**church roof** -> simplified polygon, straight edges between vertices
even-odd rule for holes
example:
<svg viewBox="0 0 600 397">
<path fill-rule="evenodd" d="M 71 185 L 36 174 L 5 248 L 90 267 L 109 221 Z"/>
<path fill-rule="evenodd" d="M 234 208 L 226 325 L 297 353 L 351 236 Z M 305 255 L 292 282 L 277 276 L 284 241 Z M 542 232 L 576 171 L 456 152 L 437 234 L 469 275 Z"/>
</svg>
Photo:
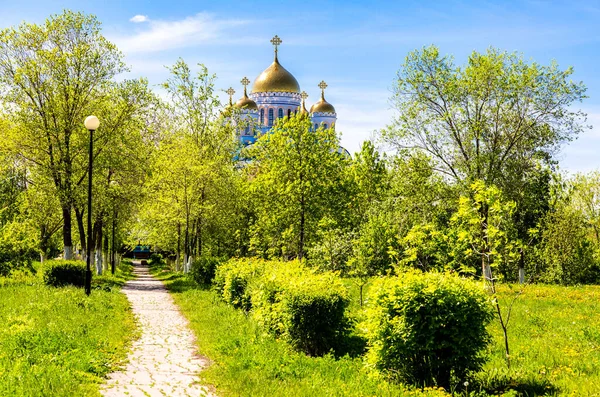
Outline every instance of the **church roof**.
<svg viewBox="0 0 600 397">
<path fill-rule="evenodd" d="M 272 64 L 259 75 L 254 82 L 252 93 L 271 92 L 285 92 L 300 93 L 300 87 L 298 82 L 295 77 L 280 64 L 276 56 Z"/>
</svg>

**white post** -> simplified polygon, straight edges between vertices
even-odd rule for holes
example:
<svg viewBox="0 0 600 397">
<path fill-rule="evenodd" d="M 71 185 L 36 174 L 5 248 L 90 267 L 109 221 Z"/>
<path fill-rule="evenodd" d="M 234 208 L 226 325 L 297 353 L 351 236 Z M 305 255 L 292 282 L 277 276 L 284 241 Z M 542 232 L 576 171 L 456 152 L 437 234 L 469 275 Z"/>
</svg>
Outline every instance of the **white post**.
<svg viewBox="0 0 600 397">
<path fill-rule="evenodd" d="M 525 282 L 525 272 L 524 268 L 519 268 L 519 282 L 520 284 L 524 284 Z"/>
<path fill-rule="evenodd" d="M 101 249 L 97 249 L 96 251 L 95 249 L 95 256 L 97 273 L 98 275 L 102 275 L 103 271 L 103 264 L 102 251 Z"/>
</svg>

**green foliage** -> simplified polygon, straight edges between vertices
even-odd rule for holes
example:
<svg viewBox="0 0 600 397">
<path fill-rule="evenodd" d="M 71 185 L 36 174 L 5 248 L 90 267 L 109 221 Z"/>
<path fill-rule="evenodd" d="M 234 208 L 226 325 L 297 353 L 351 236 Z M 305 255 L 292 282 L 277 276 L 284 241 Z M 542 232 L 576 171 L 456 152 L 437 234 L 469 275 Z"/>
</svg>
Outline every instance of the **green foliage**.
<svg viewBox="0 0 600 397">
<path fill-rule="evenodd" d="M 162 255 L 158 253 L 152 253 L 149 258 L 149 266 L 154 267 L 160 267 L 166 265 L 166 262 Z"/>
<path fill-rule="evenodd" d="M 572 81 L 573 69 L 561 70 L 555 62 L 547 66 L 525 61 L 523 55 L 490 48 L 483 53 L 473 51 L 465 65 L 457 66 L 451 56 L 443 56 L 437 47 L 430 46 L 409 53 L 399 73 L 393 99 L 398 115 L 393 125 L 381 132 L 383 139 L 399 148 L 407 148 L 429 154 L 435 162 L 436 168 L 465 187 L 478 180 L 507 189 L 515 175 L 519 177 L 533 165 L 532 159 L 542 157 L 550 158 L 557 146 L 571 139 L 586 128 L 585 115 L 581 111 L 573 110 L 572 105 L 586 97 L 584 83 Z"/>
<path fill-rule="evenodd" d="M 248 259 L 232 259 L 218 267 L 214 281 L 215 290 L 228 304 L 246 311 L 252 310 L 252 316 L 264 329 L 288 342 L 293 347 L 311 355 L 322 355 L 339 346 L 347 335 L 350 323 L 345 310 L 349 303 L 348 295 L 345 287 L 337 275 L 329 272 L 318 274 L 298 261 L 282 262 L 250 258 Z"/>
<path fill-rule="evenodd" d="M 205 286 L 211 285 L 215 276 L 216 270 L 220 263 L 221 263 L 221 259 L 212 257 L 201 257 L 193 261 L 192 266 L 190 270 L 189 275 L 194 281 L 200 285 Z"/>
<path fill-rule="evenodd" d="M 297 262 L 287 262 L 285 263 L 270 263 L 263 275 L 257 280 L 252 290 L 253 317 L 261 326 L 290 343 L 293 347 L 310 355 L 320 356 L 339 346 L 347 335 L 350 324 L 345 311 L 349 303 L 347 290 L 339 278 L 333 273 L 316 274 Z"/>
<path fill-rule="evenodd" d="M 413 272 L 403 273 L 396 278 L 383 278 L 376 280 L 369 290 L 366 318 L 361 328 L 365 330 L 370 348 L 366 358 L 369 364 L 387 375 L 416 385 L 441 386 L 448 389 L 454 381 L 464 381 L 471 372 L 479 370 L 485 362 L 483 353 L 490 340 L 486 327 L 492 318 L 492 306 L 480 286 L 451 274 Z"/>
<path fill-rule="evenodd" d="M 594 258 L 594 249 L 583 213 L 568 205 L 560 205 L 557 210 L 551 213 L 547 218 L 545 227 L 542 233 L 542 240 L 540 249 L 544 268 L 542 270 L 541 281 L 570 285 L 580 283 L 587 284 L 600 282 L 600 267 L 598 263 L 598 258 Z"/>
<path fill-rule="evenodd" d="M 25 283 L 18 282 L 0 287 L 0 387 L 0 396 L 60 397 L 65 396 L 98 396 L 100 387 L 109 373 L 116 371 L 126 358 L 132 341 L 136 337 L 135 320 L 125 296 L 116 290 L 112 292 L 94 289 L 92 297 L 86 297 L 83 290 L 70 287 L 57 289 L 48 287 L 35 280 L 29 280 Z"/>
<path fill-rule="evenodd" d="M 185 276 L 168 273 L 162 276 L 169 290 L 179 292 L 172 295 L 188 320 L 195 335 L 198 347 L 207 358 L 213 363 L 202 372 L 204 380 L 209 384 L 214 385 L 219 393 L 225 395 L 286 397 L 291 396 L 307 397 L 320 396 L 373 396 L 390 397 L 447 396 L 443 391 L 429 389 L 421 390 L 370 376 L 364 369 L 362 359 L 347 356 L 336 358 L 328 354 L 321 357 L 314 357 L 292 350 L 284 341 L 275 339 L 271 334 L 265 333 L 252 317 L 216 299 L 214 292 L 196 288 L 190 281 L 181 289 Z"/>
<path fill-rule="evenodd" d="M 85 282 L 85 276 L 86 266 L 83 261 L 72 261 L 61 260 L 57 261 L 47 261 L 44 265 L 43 275 L 44 283 L 49 286 L 57 287 L 61 287 L 70 285 L 78 287 L 83 287 Z"/>
<path fill-rule="evenodd" d="M 303 258 L 309 247 L 318 241 L 319 222 L 326 217 L 334 219 L 341 228 L 345 225 L 349 199 L 347 192 L 348 185 L 345 170 L 349 160 L 339 152 L 339 134 L 332 128 L 326 129 L 322 127 L 314 130 L 309 118 L 301 115 L 289 117 L 278 121 L 269 134 L 262 135 L 248 151 L 248 156 L 254 159 L 248 166 L 246 170 L 250 183 L 249 187 L 256 216 L 252 229 L 251 249 L 258 255 L 277 258 Z"/>
<path fill-rule="evenodd" d="M 309 265 L 316 268 L 327 271 L 336 271 L 344 273 L 348 272 L 347 264 L 353 250 L 353 241 L 354 233 L 345 231 L 344 229 L 338 227 L 335 221 L 331 218 L 325 217 L 318 223 L 317 239 L 313 245 L 308 249 L 307 256 Z"/>
<path fill-rule="evenodd" d="M 215 289 L 225 302 L 245 311 L 249 311 L 252 304 L 249 287 L 251 282 L 260 276 L 264 271 L 267 262 L 263 260 L 255 258 L 243 258 L 241 259 L 232 259 L 222 264 L 217 268 L 213 284 Z"/>
</svg>

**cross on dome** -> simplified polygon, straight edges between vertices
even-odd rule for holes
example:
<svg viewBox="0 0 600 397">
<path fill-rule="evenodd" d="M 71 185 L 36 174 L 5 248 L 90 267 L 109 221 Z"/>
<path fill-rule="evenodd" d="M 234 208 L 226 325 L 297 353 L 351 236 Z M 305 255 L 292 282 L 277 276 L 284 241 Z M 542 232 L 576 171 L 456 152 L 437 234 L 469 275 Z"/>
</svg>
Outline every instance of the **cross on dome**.
<svg viewBox="0 0 600 397">
<path fill-rule="evenodd" d="M 326 82 L 325 81 L 321 81 L 318 85 L 318 86 L 322 91 L 323 94 L 324 92 L 324 91 L 327 87 L 328 86 Z"/>
<path fill-rule="evenodd" d="M 278 46 L 281 45 L 282 41 L 278 36 L 279 35 L 276 35 L 269 41 L 274 45 L 275 49 L 275 58 L 277 58 Z"/>
<path fill-rule="evenodd" d="M 304 91 L 302 91 L 301 96 L 302 99 L 305 100 L 308 98 L 308 94 Z"/>
<path fill-rule="evenodd" d="M 229 101 L 231 106 L 233 102 L 232 101 L 232 97 L 235 93 L 235 91 L 231 86 L 226 92 L 229 96 Z"/>
<path fill-rule="evenodd" d="M 240 81 L 244 88 L 244 97 L 248 96 L 247 95 L 247 84 L 248 86 L 250 84 L 250 80 L 246 77 L 245 77 Z"/>
</svg>

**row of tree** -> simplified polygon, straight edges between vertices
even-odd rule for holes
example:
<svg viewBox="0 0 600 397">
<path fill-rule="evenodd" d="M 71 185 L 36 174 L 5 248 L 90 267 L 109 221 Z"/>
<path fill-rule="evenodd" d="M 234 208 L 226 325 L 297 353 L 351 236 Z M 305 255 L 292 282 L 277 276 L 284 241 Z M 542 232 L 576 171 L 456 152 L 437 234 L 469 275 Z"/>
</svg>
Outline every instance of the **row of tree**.
<svg viewBox="0 0 600 397">
<path fill-rule="evenodd" d="M 585 85 L 571 81 L 572 70 L 524 61 L 521 55 L 490 49 L 483 53 L 474 52 L 461 67 L 432 46 L 410 53 L 399 71 L 392 101 L 399 114 L 374 142 L 367 141 L 352 158 L 340 151 L 339 133 L 333 129 L 312 129 L 308 117 L 300 115 L 278 120 L 271 133 L 260 137 L 252 147 L 240 148 L 235 132 L 244 125 L 237 110 L 220 106 L 215 87 L 216 77 L 200 64 L 196 73 L 181 59 L 169 69 L 170 77 L 162 86 L 169 98 L 161 101 L 144 79 L 124 80 L 119 77 L 126 70 L 121 52 L 101 35 L 99 22 L 92 16 L 66 11 L 41 25 L 26 24 L 0 32 L 1 137 L 1 214 L 0 250 L 6 263 L 38 253 L 42 258 L 62 250 L 65 258 L 73 257 L 73 247 L 86 250 L 85 212 L 88 134 L 81 124 L 86 115 L 96 114 L 103 122 L 94 136 L 94 242 L 98 254 L 109 246 L 109 230 L 116 224 L 118 243 L 142 241 L 174 255 L 179 265 L 201 256 L 257 256 L 288 259 L 301 258 L 314 266 L 364 278 L 409 266 L 424 269 L 444 269 L 496 279 L 519 280 L 533 275 L 542 281 L 572 283 L 600 281 L 600 208 L 597 202 L 600 179 L 598 172 L 567 178 L 558 173 L 555 156 L 560 147 L 586 129 L 585 115 L 573 107 L 585 98 Z M 385 145 L 386 153 L 379 152 L 377 145 Z"/>
</svg>

